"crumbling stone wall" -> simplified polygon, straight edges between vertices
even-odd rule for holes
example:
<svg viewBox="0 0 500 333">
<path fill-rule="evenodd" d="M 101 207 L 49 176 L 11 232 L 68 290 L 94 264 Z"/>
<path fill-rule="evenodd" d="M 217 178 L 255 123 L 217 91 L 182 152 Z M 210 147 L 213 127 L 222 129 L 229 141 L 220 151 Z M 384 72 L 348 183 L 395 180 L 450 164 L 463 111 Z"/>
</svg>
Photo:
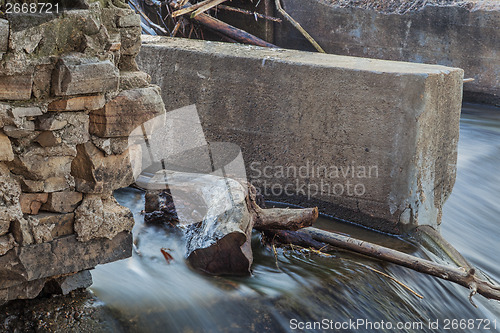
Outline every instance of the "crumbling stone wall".
<svg viewBox="0 0 500 333">
<path fill-rule="evenodd" d="M 131 253 L 132 237 L 130 232 L 134 222 L 131 212 L 117 203 L 112 194 L 114 190 L 132 184 L 134 169 L 140 168 L 140 163 L 130 163 L 142 153 L 139 146 L 129 146 L 127 136 L 136 127 L 146 120 L 165 112 L 158 87 L 150 85 L 150 77 L 138 69 L 135 58 L 140 49 L 141 37 L 140 18 L 130 10 L 117 7 L 110 1 L 79 1 L 78 9 L 49 14 L 18 14 L 0 17 L 0 304 L 12 299 L 36 297 L 41 291 L 68 293 L 72 289 L 89 286 L 91 279 L 87 270 L 100 264 L 128 257 Z"/>
</svg>

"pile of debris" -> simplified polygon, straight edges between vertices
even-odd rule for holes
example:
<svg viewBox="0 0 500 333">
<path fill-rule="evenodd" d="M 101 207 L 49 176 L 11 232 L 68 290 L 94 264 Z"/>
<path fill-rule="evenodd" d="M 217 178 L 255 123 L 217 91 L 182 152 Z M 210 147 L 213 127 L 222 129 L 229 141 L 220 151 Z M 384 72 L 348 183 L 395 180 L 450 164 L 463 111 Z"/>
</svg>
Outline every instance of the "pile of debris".
<svg viewBox="0 0 500 333">
<path fill-rule="evenodd" d="M 274 8 L 271 4 L 271 0 L 259 0 L 254 5 L 253 0 L 239 1 L 240 6 L 245 8 L 224 5 L 227 0 L 205 0 L 201 1 L 195 0 L 191 3 L 187 0 L 129 0 L 129 6 L 141 15 L 143 33 L 153 35 L 213 40 L 229 42 L 236 42 L 266 47 L 277 47 L 268 41 L 273 37 L 266 36 L 267 31 L 272 30 L 266 24 L 278 22 L 282 22 L 281 18 L 272 16 L 275 9 L 284 19 L 290 23 L 304 35 L 319 52 L 325 52 L 305 30 L 283 9 L 279 0 L 274 0 Z M 228 13 L 250 17 L 257 22 L 263 21 L 264 26 L 262 36 L 258 37 L 251 33 L 220 20 L 218 16 L 227 17 L 223 13 Z"/>
</svg>

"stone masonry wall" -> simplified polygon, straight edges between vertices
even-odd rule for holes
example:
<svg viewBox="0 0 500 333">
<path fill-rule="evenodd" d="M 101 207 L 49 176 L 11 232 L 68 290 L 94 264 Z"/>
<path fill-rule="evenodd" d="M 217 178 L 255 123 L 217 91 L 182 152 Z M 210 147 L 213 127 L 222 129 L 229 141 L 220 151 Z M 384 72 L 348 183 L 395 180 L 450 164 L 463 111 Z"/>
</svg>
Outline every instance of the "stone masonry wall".
<svg viewBox="0 0 500 333">
<path fill-rule="evenodd" d="M 50 14 L 19 14 L 0 17 L 0 304 L 12 299 L 36 297 L 41 291 L 66 293 L 73 289 L 90 286 L 91 280 L 88 270 L 100 264 L 125 258 L 131 255 L 133 217 L 128 209 L 119 205 L 112 195 L 113 190 L 133 184 L 133 170 L 141 166 L 129 162 L 141 153 L 139 146 L 129 146 L 127 135 L 143 122 L 165 111 L 158 87 L 150 85 L 150 77 L 138 69 L 135 60 L 141 45 L 140 18 L 130 10 L 109 5 L 103 8 L 103 2 L 79 2 L 80 9 Z"/>
</svg>

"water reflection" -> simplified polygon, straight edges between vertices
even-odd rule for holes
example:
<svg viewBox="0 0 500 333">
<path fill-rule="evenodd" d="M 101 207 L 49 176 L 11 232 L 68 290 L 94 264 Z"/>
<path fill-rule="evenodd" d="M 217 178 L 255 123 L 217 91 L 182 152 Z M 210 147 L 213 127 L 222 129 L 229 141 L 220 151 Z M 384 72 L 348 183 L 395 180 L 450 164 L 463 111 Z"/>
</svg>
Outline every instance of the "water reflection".
<svg viewBox="0 0 500 333">
<path fill-rule="evenodd" d="M 476 297 L 477 309 L 472 307 L 467 298 L 468 292 L 462 287 L 397 266 L 342 252 L 333 253 L 335 257 L 321 257 L 304 253 L 279 251 L 278 259 L 260 244 L 257 234 L 253 239 L 254 258 L 253 275 L 247 278 L 217 278 L 203 276 L 190 270 L 183 261 L 184 245 L 180 235 L 155 227 L 144 226 L 140 212 L 144 206 L 144 196 L 140 191 L 128 188 L 115 193 L 119 202 L 131 208 L 137 221 L 134 231 L 136 242 L 136 250 L 130 259 L 97 267 L 93 273 L 94 279 L 93 291 L 113 312 L 125 331 L 156 332 L 238 332 L 259 331 L 290 332 L 290 319 L 301 321 L 319 321 L 323 319 L 342 321 L 361 319 L 373 322 L 422 322 L 423 330 L 409 329 L 401 331 L 433 332 L 442 331 L 428 328 L 429 322 L 439 320 L 442 328 L 445 319 L 496 319 L 499 327 L 500 307 L 499 302 L 489 301 L 480 296 Z M 500 110 L 494 111 L 464 108 L 461 126 L 457 182 L 444 211 L 442 233 L 471 263 L 495 279 L 500 281 L 500 270 L 498 263 L 499 243 L 497 237 L 500 226 L 500 173 Z M 338 230 L 381 243 L 392 242 L 391 246 L 421 255 L 428 252 L 410 239 L 394 239 L 343 225 L 337 225 Z M 362 266 L 367 265 L 389 274 L 426 297 L 421 300 L 393 281 Z M 167 248 L 175 260 L 168 264 L 160 252 L 160 248 Z M 370 331 L 361 326 L 358 330 L 346 328 L 345 332 Z M 470 332 L 475 330 L 457 329 L 453 332 Z M 385 329 L 376 332 L 392 332 L 397 330 Z M 499 328 L 487 332 L 500 332 Z"/>
</svg>

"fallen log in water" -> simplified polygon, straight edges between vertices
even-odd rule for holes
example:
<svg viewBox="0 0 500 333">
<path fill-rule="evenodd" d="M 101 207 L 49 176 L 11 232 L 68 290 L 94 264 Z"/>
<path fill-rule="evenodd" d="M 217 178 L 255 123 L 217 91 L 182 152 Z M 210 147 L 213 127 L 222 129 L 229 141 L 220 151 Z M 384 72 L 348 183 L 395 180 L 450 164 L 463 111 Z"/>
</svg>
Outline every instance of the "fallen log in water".
<svg viewBox="0 0 500 333">
<path fill-rule="evenodd" d="M 476 276 L 473 268 L 467 269 L 451 267 L 420 258 L 382 246 L 343 235 L 322 230 L 313 227 L 309 227 L 295 232 L 288 232 L 278 231 L 274 233 L 277 240 L 283 239 L 290 243 L 295 244 L 295 240 L 299 241 L 301 246 L 324 250 L 324 246 L 322 243 L 348 250 L 374 258 L 400 265 L 422 273 L 430 275 L 459 284 L 471 290 L 469 301 L 474 305 L 471 298 L 474 294 L 478 293 L 490 299 L 500 300 L 500 286 L 495 285 Z M 273 238 L 272 231 L 266 235 Z"/>
<path fill-rule="evenodd" d="M 188 262 L 196 269 L 214 275 L 250 275 L 253 259 L 251 244 L 251 232 L 254 227 L 259 230 L 280 229 L 297 230 L 311 225 L 318 217 L 318 208 L 298 209 L 262 209 L 256 203 L 255 188 L 250 184 L 248 190 L 237 182 L 229 179 L 232 194 L 246 198 L 219 215 L 208 214 L 200 226 L 196 226 L 192 231 L 192 235 L 188 239 Z M 220 202 L 225 200 L 223 192 L 220 196 L 214 196 L 214 201 Z M 205 246 L 207 241 L 212 242 L 209 246 Z"/>
<path fill-rule="evenodd" d="M 169 174 L 161 177 L 169 179 L 168 190 L 146 193 L 146 221 L 159 222 L 163 213 L 169 224 L 177 218 L 179 224 L 186 227 L 187 250 L 186 254 L 187 260 L 193 268 L 212 275 L 248 275 L 253 261 L 251 245 L 251 232 L 254 227 L 259 230 L 278 229 L 297 230 L 304 227 L 311 226 L 318 216 L 318 208 L 296 209 L 262 209 L 257 203 L 257 196 L 255 188 L 249 184 L 239 182 L 233 179 L 208 175 L 192 175 L 185 174 Z M 166 201 L 170 196 L 176 207 L 176 216 L 172 218 L 171 204 Z M 153 183 L 160 183 L 153 179 Z"/>
</svg>

